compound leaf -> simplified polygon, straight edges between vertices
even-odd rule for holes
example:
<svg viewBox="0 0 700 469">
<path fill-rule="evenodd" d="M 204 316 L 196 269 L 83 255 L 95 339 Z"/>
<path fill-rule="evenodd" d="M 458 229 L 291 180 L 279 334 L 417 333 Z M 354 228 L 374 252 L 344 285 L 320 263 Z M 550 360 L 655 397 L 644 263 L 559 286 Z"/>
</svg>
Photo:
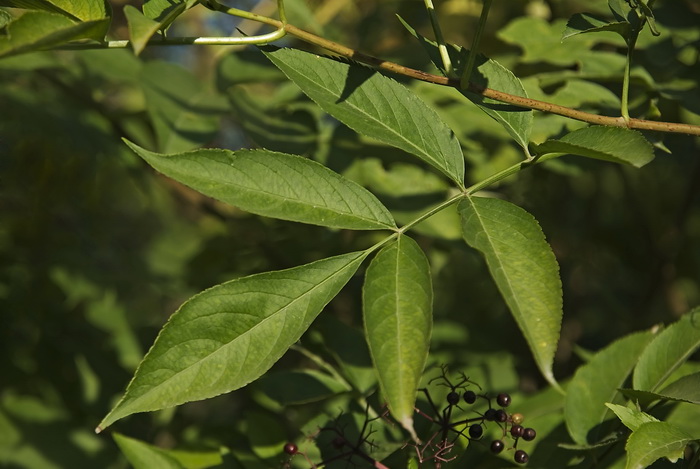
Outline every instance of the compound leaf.
<svg viewBox="0 0 700 469">
<path fill-rule="evenodd" d="M 402 235 L 396 241 L 382 249 L 373 260 L 367 270 L 363 292 L 364 324 L 370 351 L 378 376 L 381 389 L 393 417 L 416 438 L 413 428 L 413 416 L 416 397 L 428 353 L 432 327 L 432 285 L 428 261 L 420 247 L 409 237 Z"/>
<path fill-rule="evenodd" d="M 227 282 L 204 291 L 185 302 L 162 329 L 153 345 L 139 366 L 123 397 L 97 427 L 98 432 L 120 419 L 134 413 L 158 410 L 192 401 L 210 398 L 242 387 L 264 374 L 306 330 L 321 311 L 349 280 L 368 253 L 364 251 L 332 257 L 287 270 L 259 274 Z"/>
<path fill-rule="evenodd" d="M 680 365 L 684 363 L 700 346 L 700 308 L 696 308 L 659 334 L 641 356 L 634 371 L 633 380 L 634 389 L 645 391 L 656 391 Z"/>
<path fill-rule="evenodd" d="M 538 154 L 555 153 L 566 153 L 618 163 L 627 164 L 640 168 L 653 160 L 654 156 L 653 146 L 639 132 L 621 127 L 593 126 L 571 132 L 557 140 L 548 140 L 535 147 Z"/>
<path fill-rule="evenodd" d="M 570 435 L 577 444 L 584 445 L 597 442 L 595 429 L 605 418 L 607 412 L 606 403 L 612 402 L 620 387 L 626 379 L 637 361 L 639 356 L 653 337 L 650 332 L 642 332 L 629 335 L 611 344 L 597 353 L 584 365 L 578 369 L 568 386 L 564 413 L 566 425 Z"/>
<path fill-rule="evenodd" d="M 395 225 L 390 213 L 369 191 L 314 161 L 298 156 L 262 150 L 236 150 L 203 149 L 172 155 L 164 155 L 148 151 L 127 141 L 128 146 L 158 171 L 204 194 L 256 214 L 276 218 L 337 228 L 358 229 L 394 229 Z"/>
<path fill-rule="evenodd" d="M 557 386 L 551 369 L 559 337 L 562 317 L 562 288 L 557 261 L 536 220 L 523 209 L 500 199 L 476 197 L 469 197 L 459 204 L 464 240 L 471 246 L 484 254 L 491 275 L 526 339 L 541 371 L 547 380 Z"/>
<path fill-rule="evenodd" d="M 369 68 L 353 63 L 348 63 L 292 49 L 278 49 L 264 48 L 264 54 L 325 111 L 357 132 L 401 149 L 417 156 L 439 170 L 462 187 L 463 183 L 464 159 L 459 142 L 454 134 L 439 117 L 437 113 L 401 84 Z"/>
<path fill-rule="evenodd" d="M 671 462 L 675 462 L 682 457 L 687 444 L 695 438 L 679 428 L 667 422 L 649 422 L 641 425 L 631 434 L 626 443 L 627 459 L 625 469 L 644 469 L 660 458 L 668 458 Z"/>
</svg>

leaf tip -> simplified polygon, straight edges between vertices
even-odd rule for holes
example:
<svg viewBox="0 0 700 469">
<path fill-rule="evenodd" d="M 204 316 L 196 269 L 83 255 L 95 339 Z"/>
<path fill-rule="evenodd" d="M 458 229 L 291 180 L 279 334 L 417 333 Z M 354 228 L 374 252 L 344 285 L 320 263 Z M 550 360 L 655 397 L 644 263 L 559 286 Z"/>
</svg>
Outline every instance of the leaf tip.
<svg viewBox="0 0 700 469">
<path fill-rule="evenodd" d="M 97 434 L 101 433 L 104 429 L 99 425 L 95 428 L 95 434 Z"/>
</svg>

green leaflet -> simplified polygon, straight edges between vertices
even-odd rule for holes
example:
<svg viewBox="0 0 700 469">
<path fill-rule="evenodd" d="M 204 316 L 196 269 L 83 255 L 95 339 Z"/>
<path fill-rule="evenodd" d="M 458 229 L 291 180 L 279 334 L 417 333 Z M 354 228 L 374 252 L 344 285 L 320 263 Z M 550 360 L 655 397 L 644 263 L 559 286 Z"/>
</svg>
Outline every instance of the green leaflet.
<svg viewBox="0 0 700 469">
<path fill-rule="evenodd" d="M 346 63 L 296 50 L 264 48 L 264 54 L 325 111 L 359 133 L 371 137 L 415 155 L 439 170 L 463 188 L 464 160 L 460 145 L 453 132 L 444 124 L 435 111 L 402 85 L 372 69 L 353 63 Z"/>
<path fill-rule="evenodd" d="M 634 371 L 633 380 L 633 389 L 645 391 L 656 391 L 680 365 L 686 361 L 700 346 L 700 308 L 696 308 L 659 334 L 641 356 Z"/>
<path fill-rule="evenodd" d="M 367 270 L 363 290 L 363 313 L 365 329 L 372 359 L 377 372 L 382 393 L 388 404 L 391 414 L 416 439 L 413 424 L 414 407 L 418 388 L 428 354 L 432 327 L 432 285 L 428 261 L 420 247 L 409 237 L 402 235 L 396 241 L 382 249 L 373 260 Z"/>
<path fill-rule="evenodd" d="M 492 118 L 502 125 L 511 136 L 523 148 L 527 150 L 533 123 L 533 111 L 502 103 L 465 90 L 458 90 L 466 97 Z M 486 87 L 523 97 L 528 97 L 527 93 L 519 79 L 512 72 L 495 61 L 478 54 L 470 81 L 480 86 Z M 419 41 L 428 53 L 433 63 L 444 73 L 442 60 L 436 43 L 429 40 L 420 34 L 400 17 L 399 19 L 407 30 Z M 469 50 L 455 45 L 448 45 L 448 51 L 457 75 L 461 75 L 469 54 Z"/>
<path fill-rule="evenodd" d="M 659 420 L 652 416 L 644 412 L 617 404 L 606 403 L 605 405 L 616 414 L 616 415 L 626 427 L 633 431 L 637 430 L 642 424 L 652 422 L 658 422 Z"/>
<path fill-rule="evenodd" d="M 180 464 L 177 460 L 166 451 L 162 449 L 132 438 L 127 437 L 114 432 L 113 437 L 122 452 L 134 469 L 150 469 L 154 468 L 171 469 L 184 469 L 184 466 Z"/>
<path fill-rule="evenodd" d="M 356 229 L 396 229 L 390 213 L 369 191 L 320 164 L 302 157 L 263 150 L 241 150 L 234 152 L 228 150 L 204 149 L 173 155 L 162 155 L 148 151 L 127 141 L 127 145 L 158 171 L 204 194 L 256 214 L 276 218 L 337 228 Z"/>
<path fill-rule="evenodd" d="M 98 432 L 120 419 L 134 413 L 158 410 L 191 401 L 210 398 L 242 387 L 264 374 L 306 330 L 325 306 L 340 290 L 355 272 L 368 253 L 363 251 L 325 259 L 291 269 L 255 275 L 231 281 L 204 291 L 185 302 L 162 329 L 153 345 L 139 366 L 123 397 L 97 427 Z"/>
<path fill-rule="evenodd" d="M 49 48 L 75 40 L 88 38 L 102 41 L 109 25 L 109 18 L 81 22 L 77 22 L 65 15 L 43 11 L 29 11 L 6 26 L 7 30 L 7 35 L 0 35 L 0 57 L 14 55 Z"/>
<path fill-rule="evenodd" d="M 567 134 L 558 140 L 548 140 L 541 144 L 535 146 L 535 150 L 538 154 L 559 153 L 566 153 L 618 163 L 627 164 L 639 168 L 653 160 L 654 156 L 653 148 L 640 132 L 620 127 L 590 126 Z"/>
<path fill-rule="evenodd" d="M 606 31 L 615 32 L 624 38 L 628 37 L 631 31 L 631 25 L 627 22 L 618 22 L 610 23 L 606 21 L 600 20 L 590 15 L 583 13 L 577 13 L 570 18 L 562 35 L 562 41 L 578 34 Z"/>
<path fill-rule="evenodd" d="M 671 424 L 664 422 L 651 422 L 640 425 L 638 429 L 631 434 L 626 443 L 627 459 L 625 469 L 643 469 L 649 466 L 657 460 L 664 457 L 674 462 L 681 458 L 688 443 L 694 439 L 691 435 Z"/>
<path fill-rule="evenodd" d="M 127 20 L 128 25 L 130 42 L 135 55 L 139 55 L 143 50 L 152 36 L 161 28 L 161 24 L 147 17 L 137 9 L 130 5 L 126 5 L 123 10 Z"/>
<path fill-rule="evenodd" d="M 30 9 L 31 10 L 41 10 L 65 15 L 75 21 L 89 21 L 102 19 L 110 16 L 109 8 L 105 0 L 0 0 L 0 6 Z"/>
<path fill-rule="evenodd" d="M 650 332 L 642 332 L 629 335 L 617 341 L 595 354 L 591 360 L 578 369 L 568 386 L 564 413 L 567 428 L 572 439 L 579 445 L 586 445 L 590 443 L 596 443 L 598 435 L 596 427 L 603 421 L 608 410 L 605 406 L 607 402 L 612 402 L 620 387 L 626 379 L 637 361 L 638 357 L 653 337 Z"/>
<path fill-rule="evenodd" d="M 493 198 L 470 197 L 460 202 L 458 209 L 462 220 L 463 236 L 468 245 L 480 251 L 485 257 L 490 273 L 529 345 L 537 364 L 544 376 L 553 386 L 558 386 L 551 369 L 559 337 L 562 317 L 562 289 L 557 261 L 536 220 L 527 211 L 508 202 Z"/>
</svg>

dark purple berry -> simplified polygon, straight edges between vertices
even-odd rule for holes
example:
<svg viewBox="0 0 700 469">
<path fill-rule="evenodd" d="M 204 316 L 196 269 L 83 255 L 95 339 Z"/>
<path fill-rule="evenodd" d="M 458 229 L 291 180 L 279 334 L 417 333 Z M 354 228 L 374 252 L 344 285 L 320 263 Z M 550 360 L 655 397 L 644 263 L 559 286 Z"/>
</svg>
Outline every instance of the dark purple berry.
<svg viewBox="0 0 700 469">
<path fill-rule="evenodd" d="M 536 435 L 536 431 L 532 428 L 525 428 L 522 436 L 523 440 L 527 441 L 531 441 L 535 439 Z"/>
<path fill-rule="evenodd" d="M 514 460 L 515 462 L 520 464 L 524 464 L 528 462 L 529 458 L 528 454 L 525 451 L 521 450 L 517 450 L 514 455 Z"/>
<path fill-rule="evenodd" d="M 503 451 L 503 450 L 505 446 L 502 440 L 494 440 L 491 444 L 490 449 L 492 453 L 497 454 L 498 454 Z"/>
<path fill-rule="evenodd" d="M 495 421 L 497 418 L 497 411 L 494 409 L 489 409 L 485 412 L 484 416 L 486 420 L 491 421 Z"/>
<path fill-rule="evenodd" d="M 509 394 L 505 393 L 499 393 L 496 400 L 499 406 L 504 407 L 504 408 L 509 406 L 511 402 L 511 398 Z"/>
<path fill-rule="evenodd" d="M 518 425 L 513 425 L 511 428 L 510 432 L 513 437 L 516 438 L 523 436 L 523 433 L 524 429 L 522 426 Z"/>
<path fill-rule="evenodd" d="M 475 392 L 470 390 L 468 390 L 464 392 L 463 397 L 464 401 L 468 404 L 473 404 L 476 400 L 477 397 Z"/>
<path fill-rule="evenodd" d="M 474 425 L 470 426 L 469 431 L 470 438 L 475 439 L 480 439 L 483 434 L 483 429 L 481 425 L 479 424 L 472 424 Z"/>
<path fill-rule="evenodd" d="M 284 452 L 290 455 L 294 455 L 298 453 L 298 448 L 296 444 L 289 442 L 284 445 Z"/>
<path fill-rule="evenodd" d="M 459 393 L 453 391 L 447 394 L 447 402 L 451 405 L 455 405 L 459 403 L 460 397 Z"/>
<path fill-rule="evenodd" d="M 501 410 L 497 410 L 496 413 L 496 419 L 494 419 L 498 422 L 504 423 L 505 422 L 508 420 L 508 415 L 505 411 Z"/>
</svg>

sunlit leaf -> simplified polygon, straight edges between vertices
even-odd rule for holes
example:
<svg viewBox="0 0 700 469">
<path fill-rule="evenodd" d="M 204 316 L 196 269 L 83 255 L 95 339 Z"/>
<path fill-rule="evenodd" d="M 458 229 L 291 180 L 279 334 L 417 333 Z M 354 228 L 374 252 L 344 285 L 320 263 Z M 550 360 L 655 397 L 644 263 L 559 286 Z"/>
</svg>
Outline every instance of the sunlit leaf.
<svg viewBox="0 0 700 469">
<path fill-rule="evenodd" d="M 700 346 L 700 308 L 696 308 L 660 333 L 643 353 L 634 371 L 633 382 L 634 389 L 648 391 L 656 391 L 680 365 L 684 363 Z"/>
<path fill-rule="evenodd" d="M 658 422 L 659 420 L 652 416 L 644 412 L 617 404 L 605 403 L 606 406 L 615 413 L 615 414 L 626 427 L 633 431 L 637 430 L 640 425 L 651 422 Z"/>
<path fill-rule="evenodd" d="M 502 103 L 465 90 L 460 90 L 461 93 L 492 118 L 502 125 L 506 130 L 521 147 L 527 148 L 530 138 L 533 122 L 533 111 Z M 527 93 L 519 79 L 509 70 L 497 62 L 479 54 L 475 63 L 470 81 L 480 86 L 527 98 Z M 430 56 L 433 63 L 445 73 L 441 57 L 436 43 L 425 38 L 403 20 L 399 18 L 408 31 L 419 40 Z M 461 76 L 470 50 L 449 44 L 448 50 L 456 75 Z"/>
<path fill-rule="evenodd" d="M 672 463 L 683 457 L 686 445 L 695 438 L 682 430 L 666 422 L 651 422 L 640 425 L 638 429 L 631 434 L 626 443 L 627 459 L 625 469 L 644 469 L 660 458 L 668 458 Z"/>
<path fill-rule="evenodd" d="M 0 6 L 12 7 L 39 10 L 63 14 L 75 21 L 89 21 L 102 19 L 108 17 L 110 12 L 108 5 L 105 0 L 0 0 Z"/>
<path fill-rule="evenodd" d="M 139 55 L 143 50 L 150 39 L 161 27 L 159 23 L 147 17 L 137 9 L 130 5 L 126 5 L 123 10 L 127 20 L 128 25 L 130 42 L 135 54 Z"/>
<path fill-rule="evenodd" d="M 302 157 L 263 150 L 241 150 L 234 152 L 228 150 L 206 149 L 172 155 L 163 155 L 147 151 L 127 141 L 130 147 L 158 171 L 209 196 L 259 215 L 331 227 L 354 229 L 391 229 L 395 227 L 389 212 L 370 192 L 353 182 L 344 178 L 318 163 Z"/>
<path fill-rule="evenodd" d="M 639 356 L 651 340 L 653 336 L 651 332 L 642 332 L 629 335 L 614 342 L 594 355 L 590 361 L 578 369 L 567 388 L 567 394 L 564 414 L 567 428 L 572 439 L 579 445 L 584 445 L 597 442 L 598 436 L 598 425 L 603 422 L 608 411 L 606 403 L 613 402 L 619 388 L 627 378 L 637 361 Z"/>
<path fill-rule="evenodd" d="M 419 385 L 428 354 L 432 325 L 432 285 L 428 262 L 420 247 L 410 238 L 403 235 L 380 251 L 367 269 L 363 291 L 363 316 L 370 352 L 377 372 L 382 393 L 394 418 L 416 438 L 413 426 L 414 406 Z"/>
<path fill-rule="evenodd" d="M 459 203 L 459 210 L 462 220 L 463 235 L 467 244 L 483 253 L 492 277 L 528 343 L 540 370 L 549 382 L 556 386 L 556 382 L 552 372 L 552 365 L 559 337 L 562 318 L 562 289 L 557 261 L 536 220 L 523 209 L 503 200 L 492 198 L 470 197 Z"/>
<path fill-rule="evenodd" d="M 362 65 L 345 62 L 292 49 L 267 49 L 264 54 L 277 66 L 313 100 L 328 113 L 359 133 L 363 134 L 404 150 L 417 156 L 445 174 L 459 185 L 463 185 L 464 161 L 460 145 L 454 134 L 442 121 L 434 110 L 430 108 L 414 94 L 396 81 Z"/>
<path fill-rule="evenodd" d="M 616 22 L 610 23 L 606 21 L 600 20 L 594 17 L 584 13 L 577 13 L 570 18 L 562 35 L 562 41 L 572 36 L 579 34 L 606 31 L 614 32 L 625 38 L 629 36 L 631 29 L 631 25 L 626 22 Z"/>
<path fill-rule="evenodd" d="M 654 159 L 654 151 L 652 146 L 640 132 L 620 127 L 592 126 L 571 132 L 556 140 L 549 140 L 535 147 L 538 154 L 557 153 L 566 153 L 618 163 L 628 164 L 640 168 Z"/>
<path fill-rule="evenodd" d="M 157 410 L 196 400 L 206 399 L 243 387 L 266 372 L 305 331 L 325 306 L 340 290 L 355 272 L 367 253 L 355 252 L 318 261 L 291 269 L 255 275 L 231 281 L 204 291 L 185 302 L 162 329 L 153 345 L 141 363 L 121 400 L 100 423 L 97 432 L 102 430 L 116 421 L 133 413 Z"/>
</svg>

